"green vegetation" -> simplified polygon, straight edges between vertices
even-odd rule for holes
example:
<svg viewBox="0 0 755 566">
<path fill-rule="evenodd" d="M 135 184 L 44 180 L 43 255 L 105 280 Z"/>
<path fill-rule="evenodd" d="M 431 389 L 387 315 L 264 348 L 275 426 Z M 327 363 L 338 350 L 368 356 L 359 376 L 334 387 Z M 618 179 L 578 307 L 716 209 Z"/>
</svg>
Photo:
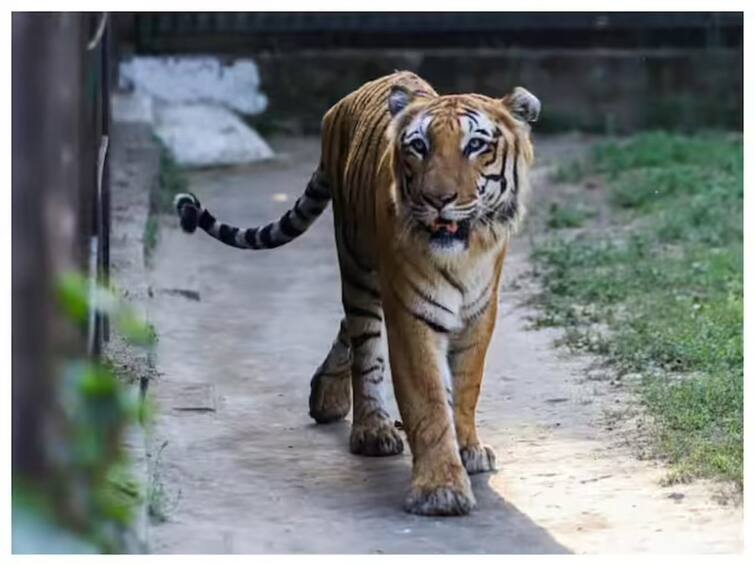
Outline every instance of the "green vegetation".
<svg viewBox="0 0 755 566">
<path fill-rule="evenodd" d="M 708 134 L 688 137 L 658 132 L 635 136 L 626 143 L 607 143 L 596 148 L 588 163 L 564 169 L 566 178 L 575 171 L 603 176 L 616 221 L 601 234 L 580 235 L 570 239 L 561 234 L 535 247 L 534 257 L 545 289 L 539 299 L 541 309 L 540 324 L 566 326 L 567 344 L 605 355 L 621 373 L 641 374 L 638 390 L 657 426 L 657 453 L 674 463 L 673 482 L 705 476 L 742 482 L 743 331 L 743 154 L 741 137 L 721 134 Z M 570 225 L 562 219 L 551 227 Z"/>
<path fill-rule="evenodd" d="M 586 165 L 583 161 L 575 160 L 562 163 L 561 162 L 552 176 L 552 181 L 559 183 L 575 183 L 581 180 L 587 173 Z"/>
<path fill-rule="evenodd" d="M 52 552 L 125 552 L 124 534 L 131 524 L 135 508 L 143 501 L 142 489 L 133 478 L 121 442 L 126 427 L 145 422 L 144 406 L 137 392 L 126 387 L 114 368 L 107 361 L 68 357 L 60 360 L 55 394 L 58 417 L 52 468 L 43 485 L 19 477 L 14 482 L 13 505 L 14 527 L 18 517 L 20 526 L 14 533 L 14 547 L 18 534 L 19 547 Z M 64 320 L 84 331 L 91 310 L 107 313 L 115 328 L 128 342 L 141 346 L 150 346 L 155 340 L 154 330 L 144 322 L 110 290 L 103 287 L 90 288 L 89 280 L 77 273 L 68 273 L 56 279 L 57 304 Z"/>
<path fill-rule="evenodd" d="M 560 228 L 577 228 L 582 226 L 587 219 L 594 216 L 594 211 L 587 208 L 570 205 L 551 203 L 548 212 L 548 217 L 546 223 L 549 228 L 559 229 Z"/>
<path fill-rule="evenodd" d="M 157 191 L 153 192 L 151 206 L 152 211 L 158 213 L 173 213 L 173 199 L 177 193 L 186 192 L 188 189 L 188 180 L 182 169 L 177 165 L 170 152 L 165 146 L 161 145 L 159 179 Z"/>
<path fill-rule="evenodd" d="M 157 215 L 151 211 L 145 223 L 143 237 L 144 255 L 145 265 L 150 265 L 153 253 L 158 243 L 159 231 L 159 221 Z"/>
<path fill-rule="evenodd" d="M 160 153 L 160 167 L 157 187 L 152 192 L 150 196 L 150 215 L 146 222 L 143 236 L 145 261 L 149 262 L 159 239 L 159 225 L 158 214 L 173 214 L 173 199 L 177 193 L 186 192 L 188 188 L 188 180 L 183 170 L 179 167 L 166 147 L 158 140 L 161 148 Z"/>
<path fill-rule="evenodd" d="M 147 493 L 147 510 L 151 519 L 156 523 L 162 523 L 166 521 L 169 515 L 178 503 L 180 496 L 180 490 L 175 498 L 169 497 L 162 475 L 162 453 L 168 443 L 166 440 L 159 448 L 150 460 L 150 468 L 149 472 L 150 478 Z"/>
</svg>

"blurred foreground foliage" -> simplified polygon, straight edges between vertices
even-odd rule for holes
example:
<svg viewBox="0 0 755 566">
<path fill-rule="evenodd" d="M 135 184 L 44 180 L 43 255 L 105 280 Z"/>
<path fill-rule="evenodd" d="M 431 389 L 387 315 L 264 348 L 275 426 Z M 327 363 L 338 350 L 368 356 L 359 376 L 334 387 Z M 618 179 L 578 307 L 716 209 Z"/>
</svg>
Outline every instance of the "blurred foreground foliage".
<svg viewBox="0 0 755 566">
<path fill-rule="evenodd" d="M 134 509 L 143 501 L 143 488 L 132 478 L 123 448 L 123 435 L 128 427 L 143 424 L 148 417 L 138 391 L 128 387 L 107 360 L 73 359 L 58 359 L 54 392 L 55 406 L 61 417 L 56 423 L 60 430 L 54 431 L 47 451 L 52 468 L 42 485 L 22 477 L 14 477 L 13 504 L 13 552 L 47 553 L 126 552 L 124 534 L 132 522 Z M 58 277 L 55 287 L 60 314 L 83 333 L 93 310 L 108 315 L 113 325 L 129 343 L 148 348 L 155 342 L 154 330 L 110 289 L 94 285 L 78 273 L 67 273 Z"/>
</svg>

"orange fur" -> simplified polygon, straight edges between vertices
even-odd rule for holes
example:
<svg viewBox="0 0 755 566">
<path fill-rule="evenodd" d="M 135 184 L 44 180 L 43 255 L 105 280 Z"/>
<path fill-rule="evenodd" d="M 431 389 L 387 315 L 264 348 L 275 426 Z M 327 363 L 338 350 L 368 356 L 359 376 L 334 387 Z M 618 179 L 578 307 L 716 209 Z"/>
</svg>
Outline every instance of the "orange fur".
<svg viewBox="0 0 755 566">
<path fill-rule="evenodd" d="M 479 95 L 438 96 L 431 86 L 412 73 L 400 72 L 364 85 L 331 108 L 323 120 L 322 168 L 331 184 L 337 233 L 340 229 L 339 254 L 344 278 L 356 276 L 352 253 L 366 270 L 375 270 L 386 327 L 394 389 L 413 456 L 412 490 L 406 502 L 408 511 L 425 514 L 459 514 L 468 512 L 475 504 L 465 466 L 470 473 L 493 469 L 494 453 L 480 443 L 474 422 L 486 352 L 495 325 L 501 272 L 510 234 L 521 213 L 521 201 L 509 219 L 471 230 L 465 250 L 446 254 L 428 249 L 428 239 L 407 224 L 407 203 L 401 201 L 402 181 L 408 174 L 414 187 L 407 192 L 431 202 L 454 195 L 460 208 L 478 199 L 477 181 L 482 173 L 482 159 L 469 159 L 460 148 L 464 132 L 457 117 L 470 108 L 487 116 L 500 131 L 500 153 L 508 152 L 513 174 L 518 182 L 519 200 L 526 187 L 526 170 L 534 158 L 527 123 L 511 113 L 512 98 L 494 99 Z M 433 115 L 426 134 L 432 145 L 423 159 L 403 149 L 399 140 L 409 125 L 424 113 Z M 406 93 L 410 103 L 393 119 L 387 109 L 387 99 L 396 88 Z M 355 417 L 355 427 L 386 427 L 384 420 L 360 422 Z M 490 297 L 477 297 L 485 283 Z M 434 319 L 432 307 L 442 315 Z M 444 381 L 452 380 L 452 390 Z M 418 298 L 418 288 L 425 298 Z M 355 395 L 355 412 L 359 401 Z"/>
</svg>

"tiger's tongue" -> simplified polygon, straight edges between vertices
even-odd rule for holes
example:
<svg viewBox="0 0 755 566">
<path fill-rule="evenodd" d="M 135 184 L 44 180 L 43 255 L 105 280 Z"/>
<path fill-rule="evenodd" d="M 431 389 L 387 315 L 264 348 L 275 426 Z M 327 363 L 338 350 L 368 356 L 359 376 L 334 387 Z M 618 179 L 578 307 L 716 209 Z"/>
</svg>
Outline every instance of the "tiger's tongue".
<svg viewBox="0 0 755 566">
<path fill-rule="evenodd" d="M 458 229 L 458 225 L 455 221 L 451 221 L 436 219 L 433 223 L 432 227 L 433 231 L 437 231 L 444 230 L 450 234 L 456 233 Z"/>
</svg>

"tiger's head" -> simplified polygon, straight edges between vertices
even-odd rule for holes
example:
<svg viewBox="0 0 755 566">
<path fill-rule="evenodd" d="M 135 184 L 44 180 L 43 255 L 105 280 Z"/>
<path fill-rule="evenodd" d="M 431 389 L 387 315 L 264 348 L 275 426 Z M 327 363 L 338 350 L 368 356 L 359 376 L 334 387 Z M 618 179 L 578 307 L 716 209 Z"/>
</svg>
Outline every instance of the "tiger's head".
<svg viewBox="0 0 755 566">
<path fill-rule="evenodd" d="M 438 96 L 416 95 L 400 86 L 395 86 L 390 93 L 388 104 L 392 119 L 388 134 L 390 143 L 388 151 L 392 164 L 395 192 L 392 199 L 405 236 L 424 240 L 434 255 L 453 256 L 473 247 L 486 248 L 507 237 L 523 213 L 523 194 L 528 189 L 527 174 L 533 158 L 529 124 L 537 119 L 540 109 L 540 101 L 524 88 L 518 87 L 510 94 L 499 100 L 475 94 Z"/>
</svg>

